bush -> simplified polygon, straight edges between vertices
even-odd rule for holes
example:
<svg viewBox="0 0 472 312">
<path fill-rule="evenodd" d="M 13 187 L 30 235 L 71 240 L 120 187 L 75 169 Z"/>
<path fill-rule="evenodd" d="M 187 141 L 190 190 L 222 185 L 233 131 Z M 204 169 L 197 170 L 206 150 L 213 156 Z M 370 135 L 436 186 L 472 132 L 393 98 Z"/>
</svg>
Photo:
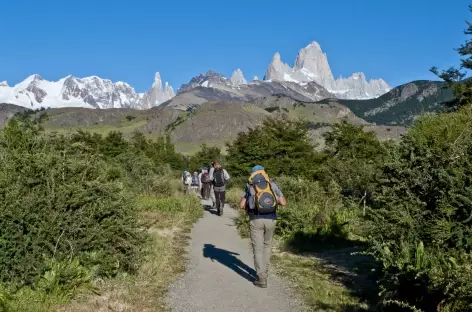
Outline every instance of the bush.
<svg viewBox="0 0 472 312">
<path fill-rule="evenodd" d="M 325 160 L 320 167 L 317 178 L 326 185 L 333 181 L 340 185 L 343 194 L 348 197 L 363 198 L 368 202 L 378 183 L 380 176 L 380 166 L 388 155 L 387 144 L 380 143 L 374 132 L 365 132 L 361 126 L 354 126 L 345 122 L 334 125 L 333 130 L 325 134 L 326 140 L 326 145 L 325 152 L 327 156 Z"/>
<path fill-rule="evenodd" d="M 100 276 L 113 276 L 120 270 L 134 271 L 137 264 L 137 255 L 143 236 L 138 229 L 136 210 L 131 197 L 126 193 L 120 180 L 109 178 L 112 168 L 98 156 L 84 152 L 81 145 L 69 144 L 63 137 L 51 142 L 40 134 L 40 129 L 27 121 L 18 119 L 11 122 L 0 135 L 0 221 L 0 281 L 16 286 L 37 284 L 50 268 L 51 259 L 58 261 L 73 260 Z"/>
<path fill-rule="evenodd" d="M 192 172 L 196 171 L 199 172 L 202 167 L 210 168 L 211 164 L 216 160 L 223 161 L 221 153 L 221 149 L 218 147 L 209 147 L 202 143 L 200 150 L 195 154 L 191 156 L 189 160 L 188 169 Z"/>
<path fill-rule="evenodd" d="M 462 308 L 472 306 L 472 270 L 470 264 L 470 257 L 472 249 L 472 179 L 472 130 L 471 126 L 472 114 L 472 106 L 466 106 L 456 113 L 444 114 L 436 116 L 426 116 L 417 121 L 409 131 L 390 161 L 383 168 L 383 178 L 374 198 L 374 205 L 368 216 L 371 220 L 371 253 L 381 262 L 383 270 L 380 277 L 384 302 L 395 302 L 427 311 L 466 311 Z"/>
<path fill-rule="evenodd" d="M 288 202 L 287 206 L 278 208 L 278 222 L 275 233 L 278 238 L 286 242 L 287 247 L 300 251 L 322 249 L 351 245 L 352 233 L 356 229 L 361 218 L 358 206 L 345 206 L 338 186 L 334 183 L 330 184 L 326 190 L 319 182 L 299 178 L 287 177 L 281 177 L 274 179 L 281 189 Z M 242 213 L 237 220 L 237 225 L 242 235 L 248 235 L 249 231 L 248 220 Z"/>
<path fill-rule="evenodd" d="M 330 184 L 326 189 L 317 182 L 313 182 L 302 179 L 298 179 L 282 177 L 276 180 L 288 201 L 287 207 L 279 210 L 277 231 L 277 235 L 286 240 L 289 246 L 298 250 L 307 249 L 311 250 L 319 248 L 329 248 L 343 244 L 350 244 L 351 234 L 353 225 L 358 221 L 360 213 L 358 207 L 344 206 L 342 197 L 339 191 L 339 186 L 334 183 Z"/>
</svg>

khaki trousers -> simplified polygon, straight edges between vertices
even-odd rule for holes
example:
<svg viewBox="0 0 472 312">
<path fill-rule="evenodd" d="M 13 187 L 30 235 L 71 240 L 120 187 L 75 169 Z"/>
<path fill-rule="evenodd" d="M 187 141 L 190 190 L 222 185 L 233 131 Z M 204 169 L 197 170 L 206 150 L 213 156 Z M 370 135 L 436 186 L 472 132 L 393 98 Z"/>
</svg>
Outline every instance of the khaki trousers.
<svg viewBox="0 0 472 312">
<path fill-rule="evenodd" d="M 250 230 L 251 240 L 253 248 L 254 260 L 255 269 L 259 278 L 266 279 L 268 276 L 270 260 L 271 256 L 272 240 L 274 233 L 276 225 L 276 220 L 272 219 L 263 218 L 259 218 L 256 216 L 251 216 L 250 225 Z"/>
</svg>

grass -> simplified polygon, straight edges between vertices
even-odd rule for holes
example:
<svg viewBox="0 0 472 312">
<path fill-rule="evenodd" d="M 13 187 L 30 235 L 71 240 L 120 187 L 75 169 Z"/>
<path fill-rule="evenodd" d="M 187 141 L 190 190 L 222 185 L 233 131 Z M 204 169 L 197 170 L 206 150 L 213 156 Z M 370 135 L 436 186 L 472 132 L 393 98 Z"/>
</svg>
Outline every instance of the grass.
<svg viewBox="0 0 472 312">
<path fill-rule="evenodd" d="M 126 135 L 126 134 L 130 134 L 137 130 L 138 128 L 144 126 L 149 122 L 145 120 L 137 121 L 123 121 L 122 125 L 118 126 L 106 125 L 97 125 L 85 127 L 70 127 L 72 128 L 56 127 L 46 126 L 45 128 L 46 132 L 53 133 L 51 132 L 64 133 L 69 133 L 77 131 L 83 129 L 87 131 L 105 135 L 112 131 L 119 131 Z"/>
<path fill-rule="evenodd" d="M 186 260 L 184 256 L 191 226 L 204 213 L 196 196 L 183 196 L 176 191 L 180 186 L 180 181 L 171 180 L 171 184 L 176 193 L 171 196 L 153 196 L 141 195 L 136 198 L 137 203 L 140 208 L 140 218 L 141 226 L 148 232 L 148 240 L 142 252 L 143 256 L 139 270 L 136 275 L 122 274 L 114 278 L 103 280 L 95 280 L 86 288 L 78 289 L 74 300 L 63 294 L 49 294 L 25 288 L 7 300 L 8 308 L 2 306 L 8 294 L 0 290 L 0 312 L 48 312 L 52 311 L 63 312 L 114 311 L 128 312 L 167 311 L 166 296 L 168 287 L 184 269 Z"/>
<path fill-rule="evenodd" d="M 199 202 L 195 196 L 180 196 L 163 197 L 141 196 L 137 199 L 141 208 L 141 220 L 149 235 L 149 241 L 144 251 L 145 257 L 137 276 L 124 275 L 116 280 L 110 280 L 102 285 L 102 292 L 100 296 L 88 297 L 84 300 L 78 300 L 61 308 L 60 312 L 111 311 L 145 312 L 150 311 L 169 311 L 165 300 L 168 287 L 184 269 L 186 259 L 182 256 L 185 252 L 189 231 L 192 225 L 203 213 Z"/>
<path fill-rule="evenodd" d="M 341 265 L 335 264 L 337 262 L 323 259 L 323 253 L 316 255 L 296 255 L 291 252 L 274 252 L 272 259 L 273 268 L 280 276 L 289 281 L 304 298 L 307 305 L 314 310 L 331 311 L 335 312 L 348 311 L 369 311 L 369 300 L 364 294 L 357 291 L 364 288 L 365 281 L 362 281 L 363 276 L 353 272 Z M 354 257 L 342 249 L 336 257 Z M 352 265 L 362 267 L 361 263 L 353 260 Z M 373 285 L 371 294 L 376 295 Z"/>
<path fill-rule="evenodd" d="M 226 148 L 226 142 L 230 142 L 233 140 L 230 138 L 220 138 L 216 140 L 206 140 L 205 142 L 201 142 L 194 143 L 178 141 L 174 143 L 176 151 L 184 154 L 185 155 L 191 155 L 195 154 L 202 149 L 201 148 L 202 143 L 204 143 L 209 147 L 218 147 L 221 149 L 221 153 L 224 155 L 228 154 L 227 153 Z"/>
</svg>

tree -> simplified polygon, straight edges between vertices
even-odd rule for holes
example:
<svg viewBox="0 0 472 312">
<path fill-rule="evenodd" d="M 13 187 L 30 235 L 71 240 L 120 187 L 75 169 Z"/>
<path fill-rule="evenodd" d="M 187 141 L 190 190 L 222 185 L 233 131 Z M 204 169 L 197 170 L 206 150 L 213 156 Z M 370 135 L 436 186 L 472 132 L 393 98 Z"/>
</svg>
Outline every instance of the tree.
<svg viewBox="0 0 472 312">
<path fill-rule="evenodd" d="M 314 151 L 314 147 L 308 136 L 308 128 L 306 122 L 302 121 L 295 121 L 282 116 L 277 118 L 269 118 L 264 121 L 262 125 L 251 128 L 246 132 L 238 134 L 237 138 L 231 144 L 227 144 L 227 149 L 228 153 L 227 160 L 229 168 L 234 175 L 244 175 L 248 174 L 253 166 L 259 164 L 264 166 L 271 175 L 313 176 L 318 160 L 318 156 Z"/>
<path fill-rule="evenodd" d="M 200 168 L 210 166 L 214 160 L 222 160 L 221 149 L 218 147 L 209 147 L 205 144 L 202 144 L 200 150 L 194 155 L 190 157 L 188 166 L 191 171 L 198 171 Z"/>
<path fill-rule="evenodd" d="M 341 186 L 345 195 L 360 197 L 368 200 L 378 181 L 380 172 L 379 168 L 387 151 L 384 145 L 376 137 L 375 133 L 370 131 L 368 132 L 364 131 L 362 126 L 356 126 L 344 122 L 334 125 L 333 130 L 325 134 L 326 144 L 325 152 L 327 157 L 320 170 L 319 178 L 327 185 L 332 181 L 334 181 Z"/>
<path fill-rule="evenodd" d="M 102 152 L 105 156 L 111 157 L 115 157 L 122 153 L 123 153 L 127 150 L 128 146 L 128 142 L 124 139 L 122 133 L 118 131 L 112 131 L 108 133 L 108 134 L 103 140 L 103 144 L 101 148 Z"/>
<path fill-rule="evenodd" d="M 464 79 L 467 73 L 467 70 L 472 70 L 472 39 L 467 39 L 463 45 L 456 49 L 456 50 L 461 57 L 459 68 L 452 67 L 448 69 L 440 71 L 435 67 L 433 67 L 429 70 L 445 81 L 447 86 L 453 89 L 455 99 L 445 104 L 456 109 L 469 103 L 472 98 L 472 80 L 468 78 Z M 470 36 L 472 35 L 472 23 L 466 22 L 468 27 L 464 32 L 465 35 Z M 472 5 L 469 5 L 469 10 L 472 11 Z"/>
</svg>

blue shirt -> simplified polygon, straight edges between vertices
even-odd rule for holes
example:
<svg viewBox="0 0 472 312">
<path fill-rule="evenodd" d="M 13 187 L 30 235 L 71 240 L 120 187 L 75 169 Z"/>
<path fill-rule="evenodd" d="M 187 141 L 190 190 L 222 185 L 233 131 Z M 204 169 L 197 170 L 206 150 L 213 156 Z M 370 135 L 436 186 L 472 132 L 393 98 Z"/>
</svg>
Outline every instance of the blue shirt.
<svg viewBox="0 0 472 312">
<path fill-rule="evenodd" d="M 247 214 L 251 217 L 253 218 L 276 219 L 276 213 L 263 215 L 256 215 L 249 210 L 251 209 L 246 209 Z M 246 199 L 246 201 L 254 201 L 254 197 L 251 193 L 252 186 L 248 184 L 246 184 L 245 188 L 244 193 L 241 197 Z M 271 185 L 272 189 L 277 197 L 279 198 L 283 197 L 283 194 L 278 186 L 275 182 L 271 180 Z"/>
</svg>

